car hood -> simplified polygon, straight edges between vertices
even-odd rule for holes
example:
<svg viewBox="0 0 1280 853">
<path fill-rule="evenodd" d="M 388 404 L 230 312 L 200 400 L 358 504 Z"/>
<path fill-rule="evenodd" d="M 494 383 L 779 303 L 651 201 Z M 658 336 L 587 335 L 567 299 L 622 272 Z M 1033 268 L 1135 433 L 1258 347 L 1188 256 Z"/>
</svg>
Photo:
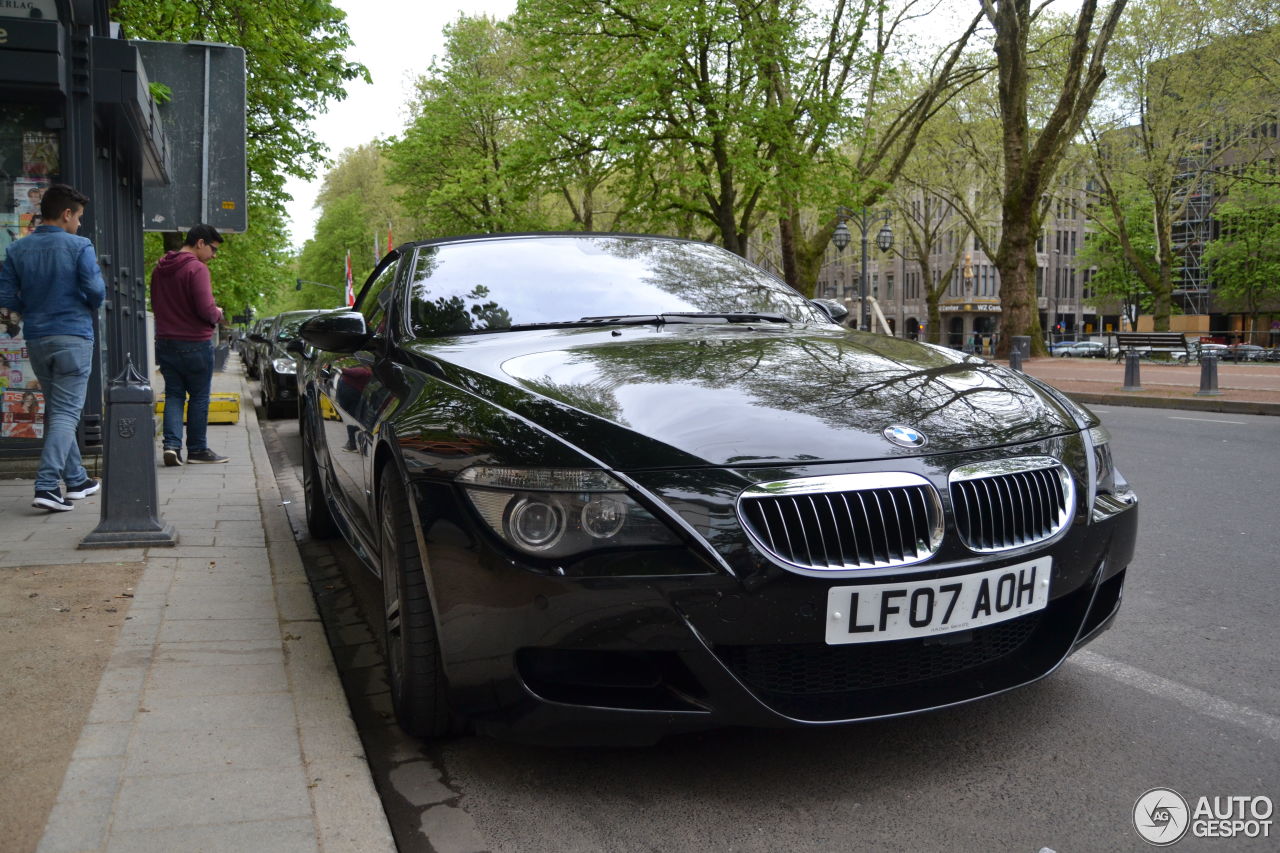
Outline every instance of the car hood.
<svg viewBox="0 0 1280 853">
<path fill-rule="evenodd" d="M 612 468 L 622 470 L 700 465 L 722 466 L 808 464 L 959 451 L 1031 441 L 1076 430 L 1073 419 L 1054 398 L 1015 371 L 952 350 L 879 335 L 816 327 L 681 325 L 509 332 L 418 342 L 407 349 L 432 362 L 431 372 L 477 393 L 546 430 Z M 924 434 L 924 448 L 898 446 L 884 435 L 889 426 L 905 426 Z"/>
</svg>

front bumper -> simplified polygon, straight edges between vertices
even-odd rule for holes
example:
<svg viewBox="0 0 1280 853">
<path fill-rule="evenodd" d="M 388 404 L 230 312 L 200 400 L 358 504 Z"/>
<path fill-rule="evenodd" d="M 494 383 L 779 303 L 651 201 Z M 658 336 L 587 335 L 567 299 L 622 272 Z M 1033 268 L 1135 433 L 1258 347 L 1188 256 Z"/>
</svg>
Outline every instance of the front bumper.
<svg viewBox="0 0 1280 853">
<path fill-rule="evenodd" d="M 1053 556 L 1052 600 L 1044 611 L 983 628 L 932 639 L 828 647 L 823 640 L 827 589 L 859 580 L 805 577 L 781 570 L 757 555 L 727 571 L 686 551 L 625 555 L 615 576 L 565 577 L 521 563 L 475 525 L 465 501 L 447 484 L 418 483 L 414 490 L 427 551 L 428 575 L 453 706 L 485 733 L 541 743 L 650 743 L 667 733 L 730 725 L 767 726 L 827 725 L 921 712 L 997 694 L 1042 678 L 1111 623 L 1120 604 L 1126 568 L 1134 551 L 1138 507 L 1113 501 L 1098 511 L 1079 513 L 1065 534 L 1030 556 Z M 944 559 L 909 574 L 911 579 L 947 577 L 1015 564 L 1030 557 L 1023 553 Z M 624 565 L 631 560 L 636 568 L 664 560 L 679 565 L 679 575 L 637 576 Z"/>
</svg>

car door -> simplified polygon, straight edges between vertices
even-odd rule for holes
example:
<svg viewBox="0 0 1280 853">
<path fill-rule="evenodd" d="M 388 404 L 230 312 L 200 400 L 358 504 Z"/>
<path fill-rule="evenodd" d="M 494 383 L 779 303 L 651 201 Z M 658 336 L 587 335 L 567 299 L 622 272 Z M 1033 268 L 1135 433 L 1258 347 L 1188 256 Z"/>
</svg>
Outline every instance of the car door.
<svg viewBox="0 0 1280 853">
<path fill-rule="evenodd" d="M 364 315 L 367 329 L 374 334 L 365 347 L 351 354 L 326 353 L 325 357 L 331 359 L 320 375 L 324 384 L 322 393 L 329 401 L 337 419 L 324 419 L 325 442 L 339 499 L 358 534 L 371 545 L 376 541 L 376 527 L 371 517 L 373 452 L 377 419 L 381 406 L 382 384 L 375 375 L 374 368 L 388 342 L 389 309 L 400 264 L 397 252 L 385 258 L 369 277 L 354 308 Z"/>
</svg>

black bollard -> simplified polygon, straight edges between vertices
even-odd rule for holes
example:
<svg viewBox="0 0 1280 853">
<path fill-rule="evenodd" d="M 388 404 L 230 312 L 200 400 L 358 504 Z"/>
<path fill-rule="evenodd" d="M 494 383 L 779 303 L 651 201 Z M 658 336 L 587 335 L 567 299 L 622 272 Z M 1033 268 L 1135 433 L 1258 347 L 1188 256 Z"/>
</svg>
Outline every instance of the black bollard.
<svg viewBox="0 0 1280 853">
<path fill-rule="evenodd" d="M 176 546 L 179 537 L 173 526 L 164 522 L 157 513 L 157 489 L 155 473 L 153 395 L 152 388 L 133 366 L 130 353 L 126 358 L 126 366 L 108 387 L 106 415 L 104 421 L 105 446 L 101 520 L 97 528 L 79 543 L 79 548 L 106 548 Z"/>
<path fill-rule="evenodd" d="M 1126 391 L 1143 391 L 1140 383 L 1139 356 L 1138 352 L 1134 349 L 1130 348 L 1127 352 L 1125 358 L 1125 371 L 1124 386 L 1119 390 Z"/>
<path fill-rule="evenodd" d="M 1208 353 L 1201 355 L 1201 374 L 1200 389 L 1196 392 L 1196 396 L 1218 396 L 1222 394 L 1218 386 L 1218 360 L 1215 355 Z"/>
<path fill-rule="evenodd" d="M 1011 336 L 1010 361 L 1010 369 L 1023 370 L 1022 364 L 1024 360 L 1030 357 L 1030 336 Z"/>
</svg>

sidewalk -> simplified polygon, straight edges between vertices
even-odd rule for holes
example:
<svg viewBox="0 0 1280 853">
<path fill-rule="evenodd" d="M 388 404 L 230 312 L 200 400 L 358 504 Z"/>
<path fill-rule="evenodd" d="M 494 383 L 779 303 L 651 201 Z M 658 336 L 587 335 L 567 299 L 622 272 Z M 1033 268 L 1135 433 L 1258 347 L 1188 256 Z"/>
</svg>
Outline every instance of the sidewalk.
<svg viewBox="0 0 1280 853">
<path fill-rule="evenodd" d="M 1184 365 L 1144 361 L 1140 363 L 1139 375 L 1142 391 L 1124 391 L 1125 365 L 1110 359 L 1041 357 L 1024 361 L 1024 371 L 1058 388 L 1082 403 L 1180 409 L 1224 413 L 1280 415 L 1280 363 L 1233 364 L 1228 362 L 1218 364 L 1219 396 L 1197 396 L 1201 378 L 1201 367 L 1197 364 Z"/>
<path fill-rule="evenodd" d="M 281 500 L 237 359 L 233 357 L 225 373 L 215 374 L 213 390 L 241 394 L 240 423 L 209 426 L 210 447 L 231 458 L 226 464 L 163 468 L 156 453 L 159 511 L 180 533 L 177 548 L 77 550 L 76 545 L 100 521 L 101 495 L 81 501 L 72 513 L 47 513 L 30 507 L 31 480 L 0 483 L 0 543 L 0 567 L 73 564 L 144 562 L 145 566 L 68 767 L 38 848 L 39 853 L 181 851 L 280 851 L 394 851 L 395 846 L 369 772 Z"/>
</svg>

